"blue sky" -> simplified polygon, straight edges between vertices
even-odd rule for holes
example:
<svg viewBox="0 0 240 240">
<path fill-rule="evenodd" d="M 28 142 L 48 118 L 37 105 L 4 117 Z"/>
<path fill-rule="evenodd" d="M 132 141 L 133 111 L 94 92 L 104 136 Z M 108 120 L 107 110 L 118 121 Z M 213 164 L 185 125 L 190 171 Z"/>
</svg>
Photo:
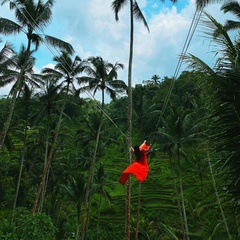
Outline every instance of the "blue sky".
<svg viewBox="0 0 240 240">
<path fill-rule="evenodd" d="M 119 71 L 119 78 L 127 82 L 127 71 L 129 47 L 129 6 L 127 5 L 122 9 L 119 15 L 119 22 L 115 21 L 114 14 L 111 8 L 112 0 L 90 0 L 86 1 L 78 0 L 56 0 L 53 9 L 53 16 L 51 24 L 45 29 L 44 34 L 51 35 L 62 39 L 72 44 L 75 50 L 75 54 L 84 59 L 93 56 L 101 56 L 103 59 L 112 63 L 119 62 L 124 64 L 124 69 Z M 162 79 L 164 76 L 173 77 L 178 61 L 178 57 L 182 50 L 195 10 L 195 0 L 179 1 L 179 3 L 173 4 L 169 1 L 163 2 L 159 0 L 138 0 L 139 5 L 147 19 L 150 30 L 150 34 L 142 23 L 135 22 L 133 72 L 133 85 L 149 79 L 155 74 L 159 75 Z M 206 61 L 212 62 L 213 55 L 209 53 L 211 50 L 209 43 L 202 37 L 203 35 L 198 28 L 189 47 L 188 52 L 192 53 Z M 42 67 L 53 66 L 53 57 L 59 53 L 56 49 L 42 44 L 37 54 L 36 71 L 41 71 Z M 214 16 L 219 21 L 224 19 L 224 15 L 219 10 L 221 5 L 211 5 L 204 10 Z M 21 43 L 26 43 L 25 36 L 7 37 L 13 43 L 17 52 Z M 8 9 L 8 5 L 0 6 L 0 17 L 12 18 L 13 14 Z M 9 87 L 0 90 L 0 96 L 8 93 L 10 86 Z M 185 70 L 183 65 L 181 70 Z"/>
</svg>

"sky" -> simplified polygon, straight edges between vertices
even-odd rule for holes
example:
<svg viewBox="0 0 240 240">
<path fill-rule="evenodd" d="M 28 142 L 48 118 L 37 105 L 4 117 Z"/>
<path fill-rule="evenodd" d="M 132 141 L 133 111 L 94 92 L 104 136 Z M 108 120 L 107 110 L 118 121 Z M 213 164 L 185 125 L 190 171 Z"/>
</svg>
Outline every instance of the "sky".
<svg viewBox="0 0 240 240">
<path fill-rule="evenodd" d="M 73 47 L 76 54 L 82 59 L 86 59 L 91 56 L 100 56 L 106 61 L 113 63 L 118 62 L 124 64 L 124 69 L 118 71 L 118 78 L 124 80 L 127 84 L 127 73 L 129 53 L 129 5 L 127 5 L 119 12 L 119 21 L 115 21 L 115 16 L 111 6 L 112 0 L 56 0 L 52 9 L 53 14 L 51 23 L 42 33 L 39 29 L 38 33 L 54 36 L 70 43 Z M 133 86 L 151 78 L 155 74 L 161 78 L 175 76 L 178 62 L 186 40 L 188 32 L 192 22 L 196 7 L 195 0 L 179 0 L 179 3 L 174 4 L 169 1 L 163 2 L 159 0 L 137 0 L 138 4 L 142 11 L 147 21 L 150 31 L 148 31 L 142 22 L 135 21 L 134 38 L 134 45 L 133 68 L 132 80 Z M 186 52 L 192 53 L 211 65 L 214 61 L 210 42 L 205 39 L 200 27 L 198 26 Z M 39 49 L 36 56 L 37 59 L 35 71 L 39 73 L 43 67 L 50 66 L 54 66 L 53 57 L 60 55 L 58 50 L 43 43 Z M 221 5 L 216 4 L 207 6 L 204 10 L 212 15 L 220 22 L 224 23 L 226 17 L 220 10 Z M 22 34 L 6 38 L 14 45 L 17 52 L 21 43 L 26 43 L 26 37 Z M 0 6 L 0 17 L 13 19 L 14 14 L 9 9 L 7 4 Z M 0 89 L 0 96 L 8 94 L 11 85 Z M 186 66 L 183 65 L 179 71 L 179 75 L 181 71 L 186 70 Z M 4 39 L 0 34 L 0 38 Z"/>
</svg>

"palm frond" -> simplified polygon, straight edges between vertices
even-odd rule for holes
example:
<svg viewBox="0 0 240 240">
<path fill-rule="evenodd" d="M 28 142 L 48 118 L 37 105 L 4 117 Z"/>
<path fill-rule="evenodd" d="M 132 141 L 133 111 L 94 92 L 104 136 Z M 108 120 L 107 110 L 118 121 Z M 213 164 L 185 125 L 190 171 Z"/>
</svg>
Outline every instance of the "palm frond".
<svg viewBox="0 0 240 240">
<path fill-rule="evenodd" d="M 3 35 L 15 34 L 13 33 L 18 33 L 22 30 L 21 26 L 14 22 L 8 19 L 4 18 L 0 18 L 0 33 L 5 34 Z"/>
<path fill-rule="evenodd" d="M 239 2 L 235 1 L 227 1 L 225 2 L 224 2 L 221 8 L 221 9 L 224 13 L 228 13 L 229 12 L 233 14 L 239 18 L 240 20 L 240 6 Z"/>
<path fill-rule="evenodd" d="M 118 14 L 120 10 L 125 6 L 123 5 L 126 5 L 128 1 L 126 0 L 117 0 L 113 1 L 111 6 L 113 10 L 115 13 L 115 18 L 117 22 L 119 19 L 119 18 Z"/>
<path fill-rule="evenodd" d="M 228 31 L 232 30 L 236 30 L 240 29 L 240 22 L 239 21 L 227 20 L 225 24 L 224 25 L 225 30 Z"/>
<path fill-rule="evenodd" d="M 183 60 L 187 65 L 188 68 L 193 69 L 196 71 L 199 71 L 204 72 L 211 76 L 214 76 L 215 74 L 214 70 L 206 63 L 204 61 L 197 57 L 191 54 L 187 54 L 187 55 L 182 56 Z"/>
<path fill-rule="evenodd" d="M 232 52 L 234 53 L 236 50 L 232 41 L 223 25 L 217 21 L 214 17 L 207 13 L 204 13 L 206 17 L 202 19 L 202 26 L 205 27 L 205 32 L 204 30 L 205 35 L 214 40 L 222 50 L 222 53 L 227 49 Z"/>
<path fill-rule="evenodd" d="M 147 22 L 143 14 L 136 1 L 134 1 L 133 6 L 133 13 L 135 18 L 140 21 L 144 23 L 144 25 L 148 30 L 150 33 L 150 30 L 148 26 Z"/>
<path fill-rule="evenodd" d="M 61 50 L 66 51 L 71 54 L 73 54 L 74 50 L 71 44 L 68 43 L 64 41 L 57 38 L 51 36 L 45 35 L 45 38 L 46 42 L 52 46 L 59 48 Z"/>
<path fill-rule="evenodd" d="M 203 8 L 209 4 L 219 3 L 223 1 L 221 0 L 196 0 L 197 9 L 199 9 L 199 10 Z"/>
</svg>

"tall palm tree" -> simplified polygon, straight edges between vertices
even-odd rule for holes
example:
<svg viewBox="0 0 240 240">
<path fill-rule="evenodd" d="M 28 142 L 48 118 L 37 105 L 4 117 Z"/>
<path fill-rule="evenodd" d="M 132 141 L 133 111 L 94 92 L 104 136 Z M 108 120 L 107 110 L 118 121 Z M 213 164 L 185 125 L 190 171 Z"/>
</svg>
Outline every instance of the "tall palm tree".
<svg viewBox="0 0 240 240">
<path fill-rule="evenodd" d="M 118 75 L 117 71 L 121 68 L 123 68 L 122 64 L 117 62 L 114 64 L 105 61 L 100 57 L 90 57 L 86 63 L 84 67 L 84 72 L 86 72 L 87 76 L 81 77 L 80 76 L 79 81 L 84 82 L 88 82 L 88 86 L 82 88 L 85 90 L 93 90 L 94 96 L 98 89 L 101 91 L 101 107 L 100 112 L 98 129 L 97 133 L 95 146 L 93 156 L 93 158 L 91 162 L 89 174 L 86 189 L 84 209 L 84 213 L 82 229 L 82 239 L 85 239 L 86 229 L 87 215 L 87 211 L 89 200 L 89 193 L 93 179 L 95 168 L 96 159 L 102 126 L 102 120 L 104 111 L 105 97 L 105 91 L 111 95 L 109 96 L 113 99 L 116 98 L 117 91 L 126 89 L 126 85 L 125 85 L 124 81 L 117 79 Z"/>
<path fill-rule="evenodd" d="M 0 77 L 2 81 L 3 86 L 8 85 L 6 84 L 12 83 L 13 85 L 9 93 L 9 96 L 11 96 L 11 102 L 10 107 L 9 114 L 5 123 L 2 131 L 2 135 L 0 141 L 0 150 L 2 149 L 5 139 L 7 133 L 10 125 L 14 109 L 17 96 L 19 95 L 24 88 L 25 84 L 27 84 L 32 87 L 38 88 L 43 85 L 42 84 L 41 76 L 37 74 L 34 74 L 33 69 L 33 67 L 35 63 L 35 58 L 31 57 L 28 56 L 28 53 L 24 47 L 22 46 L 19 54 L 14 54 L 12 57 L 8 59 L 8 63 L 7 63 L 9 66 L 8 70 L 5 70 L 3 75 Z"/>
<path fill-rule="evenodd" d="M 13 205 L 12 221 L 13 221 L 18 198 L 22 175 L 24 165 L 26 156 L 27 154 L 27 136 L 29 128 L 29 123 L 31 104 L 31 99 L 33 91 L 29 87 L 25 82 L 25 84 L 24 89 L 22 93 L 21 100 L 24 107 L 23 112 L 24 110 L 24 129 L 22 130 L 23 134 L 23 148 L 21 152 L 21 159 L 19 172 L 17 184 L 16 189 L 15 197 Z"/>
<path fill-rule="evenodd" d="M 39 184 L 32 212 L 34 213 L 36 212 L 40 197 L 41 195 L 41 202 L 43 202 L 45 192 L 43 189 L 45 190 L 47 181 L 47 176 L 49 168 L 50 163 L 55 145 L 56 133 L 55 129 L 60 115 L 61 115 L 61 107 L 59 106 L 62 102 L 61 95 L 59 94 L 61 90 L 61 84 L 58 84 L 56 79 L 53 78 L 46 81 L 44 90 L 38 94 L 40 101 L 41 105 L 39 109 L 37 109 L 37 114 L 35 114 L 35 122 L 38 123 L 42 121 L 46 120 L 46 136 L 45 145 L 44 162 L 43 173 L 41 177 L 40 184 Z M 44 115 L 47 118 L 43 118 Z M 51 136 L 51 141 L 50 139 Z"/>
<path fill-rule="evenodd" d="M 137 1 L 131 0 L 129 0 L 130 5 L 130 40 L 129 51 L 128 72 L 128 144 L 127 148 L 131 149 L 132 144 L 131 140 L 132 136 L 132 71 L 133 53 L 134 31 L 134 17 L 138 20 L 142 21 L 148 30 L 149 32 L 149 29 L 146 21 L 144 16 L 141 11 L 137 3 Z M 126 214 L 125 229 L 126 239 L 130 239 L 130 200 L 131 184 L 129 180 L 127 184 L 126 199 Z M 128 0 L 114 0 L 112 3 L 112 8 L 115 13 L 115 18 L 118 22 L 119 18 L 118 14 L 122 7 L 124 7 L 128 1 Z M 132 162 L 132 157 L 131 152 L 129 149 L 128 154 L 128 161 L 130 165 Z"/>
<path fill-rule="evenodd" d="M 173 164 L 172 159 L 172 151 L 174 148 L 177 162 L 179 184 L 179 188 L 181 207 L 180 218 L 183 217 L 184 223 L 184 229 L 183 236 L 186 232 L 186 238 L 189 240 L 189 234 L 187 218 L 186 211 L 184 195 L 183 188 L 182 176 L 181 163 L 181 156 L 185 155 L 184 149 L 184 145 L 189 144 L 197 140 L 198 132 L 198 123 L 193 121 L 192 114 L 187 112 L 180 108 L 172 108 L 170 113 L 171 113 L 167 119 L 163 121 L 163 128 L 158 132 L 166 138 L 167 145 L 169 146 L 169 156 L 171 161 L 171 165 Z"/>
<path fill-rule="evenodd" d="M 110 205 L 111 196 L 107 190 L 106 187 L 107 186 L 112 189 L 113 189 L 114 185 L 112 184 L 107 183 L 107 172 L 106 172 L 102 163 L 101 162 L 99 166 L 97 169 L 97 173 L 94 178 L 95 189 L 94 189 L 93 193 L 96 193 L 100 195 L 99 205 L 98 209 L 98 213 L 97 230 L 97 239 L 99 239 L 99 224 L 102 207 L 102 197 L 103 197 L 107 200 L 109 205 Z"/>
<path fill-rule="evenodd" d="M 52 36 L 47 35 L 43 32 L 45 27 L 50 23 L 52 17 L 52 13 L 51 9 L 55 0 L 48 0 L 44 3 L 42 0 L 38 0 L 36 4 L 34 0 L 2 0 L 2 5 L 9 1 L 10 9 L 15 11 L 16 22 L 5 18 L 0 18 L 0 33 L 7 35 L 14 34 L 22 32 L 27 36 L 27 50 L 30 54 L 32 43 L 35 47 L 34 51 L 38 50 L 39 45 L 44 41 L 48 44 L 53 45 L 51 46 L 57 47 L 68 52 L 73 53 L 73 47 L 68 43 Z"/>
<path fill-rule="evenodd" d="M 19 54 L 15 54 L 8 59 L 9 64 L 10 68 L 4 70 L 3 74 L 0 78 L 2 79 L 2 84 L 5 85 L 9 83 L 13 83 L 12 87 L 9 94 L 12 95 L 18 94 L 19 96 L 21 93 L 25 94 L 25 97 L 30 97 L 30 92 L 31 94 L 33 88 L 40 88 L 43 84 L 43 82 L 40 75 L 33 72 L 33 67 L 36 59 L 32 57 L 28 57 L 28 54 L 23 45 Z M 24 141 L 23 139 L 24 144 L 21 161 L 18 180 L 13 208 L 13 217 L 17 201 L 20 184 L 22 172 L 23 164 L 25 160 L 26 148 L 27 127 L 28 121 L 28 117 L 26 114 L 26 119 L 24 129 Z M 16 99 L 17 95 L 12 99 L 12 103 L 10 107 L 10 111 L 7 122 L 5 122 L 2 136 L 1 147 L 3 146 L 9 127 L 10 126 L 6 127 L 6 124 L 10 124 L 9 120 L 12 118 L 13 110 L 12 108 L 15 104 Z M 23 66 L 25 64 L 25 71 L 21 77 L 21 73 Z M 27 105 L 26 106 L 27 109 Z"/>
<path fill-rule="evenodd" d="M 11 9 L 15 10 L 16 22 L 5 18 L 0 18 L 0 33 L 6 35 L 14 34 L 22 32 L 26 35 L 27 39 L 26 55 L 14 90 L 12 94 L 12 100 L 11 104 L 8 118 L 5 122 L 3 132 L 1 136 L 0 143 L 0 150 L 1 150 L 9 127 L 11 122 L 12 114 L 14 110 L 17 95 L 21 87 L 21 80 L 25 73 L 29 59 L 33 52 L 37 50 L 40 44 L 43 40 L 43 35 L 46 42 L 51 45 L 58 48 L 63 49 L 69 52 L 73 52 L 73 49 L 71 45 L 59 39 L 46 35 L 42 32 L 42 36 L 36 32 L 37 30 L 42 31 L 50 23 L 52 15 L 51 6 L 52 8 L 54 0 L 49 0 L 44 3 L 40 0 L 36 3 L 32 0 L 18 0 L 14 1 L 2 0 L 2 4 L 9 2 Z M 32 44 L 36 46 L 32 50 Z"/>
<path fill-rule="evenodd" d="M 0 51 L 0 88 L 5 86 L 7 83 L 8 85 L 9 77 L 7 73 L 12 64 L 11 57 L 14 53 L 14 51 L 12 46 L 10 43 L 6 42 Z M 2 130 L 1 132 L 0 130 L 0 140 L 4 134 L 7 141 L 4 143 L 11 142 L 7 132 L 3 134 Z M 6 144 L 6 145 L 8 149 L 8 144 Z M 2 42 L 0 38 L 0 43 Z M 3 122 L 0 124 L 3 125 Z"/>
<path fill-rule="evenodd" d="M 58 57 L 54 57 L 53 61 L 54 59 L 57 63 L 54 68 L 55 69 L 49 68 L 44 68 L 42 72 L 48 79 L 55 79 L 55 81 L 61 81 L 61 83 L 57 86 L 62 88 L 61 93 L 66 93 L 66 98 L 63 102 L 55 132 L 54 139 L 51 145 L 50 149 L 49 154 L 45 156 L 45 164 L 43 172 L 43 176 L 39 185 L 38 194 L 37 192 L 35 203 L 34 205 L 36 206 L 39 200 L 40 194 L 42 192 L 42 201 L 43 203 L 44 196 L 46 191 L 48 171 L 50 166 L 53 150 L 57 141 L 58 135 L 59 132 L 64 110 L 67 102 L 67 97 L 70 90 L 76 91 L 74 84 L 76 80 L 77 75 L 83 71 L 82 62 L 80 57 L 76 56 L 74 60 L 71 59 L 70 53 L 63 51 L 62 50 L 62 54 Z M 48 152 L 48 147 L 46 147 L 46 151 Z"/>
<path fill-rule="evenodd" d="M 76 234 L 75 239 L 78 240 L 79 238 L 80 221 L 82 205 L 84 201 L 84 196 L 86 184 L 86 180 L 84 175 L 82 174 L 81 174 L 76 178 L 72 177 L 68 185 L 63 185 L 63 188 L 66 190 L 67 194 L 71 201 L 72 201 L 76 204 L 77 220 Z"/>
</svg>

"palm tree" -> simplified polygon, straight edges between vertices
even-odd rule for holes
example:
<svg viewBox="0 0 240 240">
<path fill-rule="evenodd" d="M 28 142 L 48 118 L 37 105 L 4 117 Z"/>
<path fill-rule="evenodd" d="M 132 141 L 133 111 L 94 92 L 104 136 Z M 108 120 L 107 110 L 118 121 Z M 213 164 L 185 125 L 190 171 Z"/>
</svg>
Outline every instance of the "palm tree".
<svg viewBox="0 0 240 240">
<path fill-rule="evenodd" d="M 181 201 L 180 218 L 183 218 L 184 224 L 183 235 L 189 239 L 189 233 L 184 196 L 182 179 L 181 160 L 181 156 L 186 156 L 184 151 L 183 146 L 197 140 L 198 132 L 198 123 L 193 121 L 192 114 L 187 112 L 180 108 L 171 108 L 171 114 L 168 118 L 163 121 L 163 128 L 158 132 L 166 138 L 166 143 L 168 146 L 168 151 L 172 170 L 172 174 L 174 174 L 173 167 L 172 157 L 173 155 L 172 151 L 175 150 L 175 154 L 177 159 L 179 185 L 179 189 L 180 197 Z M 177 189 L 175 186 L 175 192 Z M 177 193 L 178 195 L 178 190 Z M 177 197 L 178 200 L 178 196 Z"/>
<path fill-rule="evenodd" d="M 78 240 L 79 238 L 80 221 L 81 211 L 82 205 L 84 200 L 84 196 L 86 184 L 86 180 L 84 175 L 82 174 L 81 174 L 76 178 L 72 177 L 71 180 L 67 186 L 65 185 L 63 185 L 63 187 L 66 191 L 68 196 L 76 205 L 77 219 L 77 223 L 76 234 L 75 239 Z"/>
<path fill-rule="evenodd" d="M 14 217 L 15 211 L 15 209 L 17 205 L 17 203 L 19 192 L 21 181 L 23 168 L 25 160 L 25 158 L 27 154 L 27 135 L 29 128 L 30 109 L 31 103 L 31 99 L 33 91 L 29 88 L 27 84 L 25 83 L 24 89 L 21 97 L 22 103 L 24 107 L 24 110 L 23 108 L 25 118 L 24 119 L 24 129 L 22 130 L 23 134 L 23 148 L 21 154 L 21 160 L 19 172 L 18 179 L 15 196 L 13 207 L 12 220 L 12 222 Z"/>
<path fill-rule="evenodd" d="M 30 53 L 32 44 L 36 45 L 34 51 L 38 50 L 39 45 L 45 40 L 46 43 L 59 48 L 68 52 L 73 53 L 73 49 L 71 45 L 61 40 L 51 36 L 44 34 L 43 30 L 50 22 L 52 17 L 52 13 L 51 9 L 55 0 L 48 0 L 44 3 L 40 0 L 36 3 L 32 0 L 18 0 L 14 1 L 10 0 L 2 0 L 2 5 L 8 2 L 11 10 L 15 9 L 15 16 L 17 21 L 15 22 L 5 18 L 0 18 L 0 32 L 5 35 L 15 34 L 20 32 L 24 33 L 27 37 L 28 41 L 27 42 L 27 52 Z M 41 34 L 38 34 L 37 31 L 41 31 Z"/>
<path fill-rule="evenodd" d="M 58 57 L 56 56 L 52 59 L 57 63 L 54 68 L 55 69 L 49 68 L 44 68 L 42 72 L 44 74 L 49 78 L 53 78 L 58 79 L 61 81 L 61 85 L 66 85 L 62 87 L 65 89 L 66 94 L 68 94 L 71 89 L 73 92 L 77 92 L 77 88 L 75 87 L 75 83 L 78 79 L 78 75 L 83 71 L 83 63 L 80 57 L 78 56 L 74 56 L 76 57 L 72 60 L 70 52 L 62 51 L 62 54 Z"/>
<path fill-rule="evenodd" d="M 127 148 L 131 149 L 132 143 L 131 141 L 132 137 L 132 72 L 133 52 L 134 30 L 134 17 L 138 20 L 142 21 L 148 30 L 149 32 L 149 29 L 146 21 L 137 3 L 137 1 L 129 0 L 130 5 L 130 41 L 129 52 L 128 73 L 128 144 Z M 125 229 L 126 239 L 130 239 L 130 200 L 131 184 L 129 180 L 127 184 L 126 201 L 126 214 Z M 121 9 L 128 1 L 128 0 L 114 0 L 112 3 L 112 8 L 115 13 L 115 18 L 117 22 L 119 19 L 118 14 Z M 132 162 L 132 158 L 131 151 L 129 149 L 128 153 L 128 161 L 130 165 Z"/>
<path fill-rule="evenodd" d="M 39 88 L 42 84 L 41 76 L 37 74 L 34 74 L 33 69 L 33 67 L 35 63 L 35 58 L 31 57 L 29 57 L 27 52 L 25 48 L 22 46 L 19 54 L 15 54 L 10 58 L 8 60 L 9 69 L 4 71 L 4 73 L 1 77 L 3 86 L 4 86 L 10 83 L 14 83 L 9 93 L 10 96 L 12 96 L 11 101 L 9 113 L 8 117 L 5 123 L 3 128 L 2 133 L 0 144 L 0 149 L 2 148 L 9 128 L 14 109 L 17 96 L 19 95 L 24 88 L 25 84 L 28 84 L 30 88 L 31 87 Z"/>
<path fill-rule="evenodd" d="M 0 87 L 4 87 L 7 83 L 7 82 L 3 80 L 5 80 L 5 76 L 4 71 L 7 71 L 9 69 L 11 61 L 9 61 L 10 58 L 14 52 L 12 45 L 10 43 L 6 42 L 2 48 L 0 52 Z M 2 42 L 0 38 L 0 43 Z"/>
<path fill-rule="evenodd" d="M 96 57 L 91 57 L 85 62 L 84 67 L 84 71 L 87 75 L 88 76 L 80 77 L 79 79 L 79 83 L 84 82 L 88 83 L 88 86 L 82 88 L 83 92 L 85 90 L 90 91 L 88 90 L 93 90 L 93 95 L 94 97 L 97 91 L 101 91 L 101 107 L 104 108 L 105 100 L 105 92 L 109 94 L 111 99 L 115 99 L 116 98 L 118 93 L 122 93 L 126 89 L 126 85 L 124 81 L 118 79 L 118 71 L 119 69 L 123 69 L 124 65 L 118 62 L 114 64 L 113 64 L 104 60 L 100 56 Z"/>
<path fill-rule="evenodd" d="M 55 79 L 55 81 L 63 81 L 57 86 L 63 88 L 61 91 L 62 93 L 66 92 L 66 98 L 63 102 L 55 132 L 54 138 L 48 155 L 47 156 L 48 149 L 47 145 L 46 147 L 45 166 L 43 172 L 43 176 L 39 185 L 38 194 L 37 192 L 35 203 L 35 207 L 39 200 L 40 194 L 42 192 L 42 203 L 43 201 L 46 190 L 47 182 L 47 176 L 51 161 L 53 150 L 57 141 L 58 136 L 65 106 L 67 102 L 67 98 L 71 86 L 73 91 L 77 91 L 74 85 L 74 80 L 76 80 L 77 75 L 83 71 L 82 63 L 80 57 L 76 56 L 74 60 L 71 59 L 70 53 L 63 51 L 62 50 L 62 54 L 58 57 L 54 57 L 54 61 L 58 62 L 57 63 L 54 68 L 47 68 L 43 69 L 42 73 L 49 79 Z M 66 84 L 66 86 L 63 85 Z"/>
<path fill-rule="evenodd" d="M 99 166 L 97 169 L 97 173 L 94 178 L 95 188 L 93 192 L 94 193 L 96 193 L 100 195 L 99 205 L 98 210 L 98 214 L 97 231 L 97 239 L 99 239 L 99 224 L 101 211 L 102 205 L 102 197 L 103 197 L 107 200 L 109 205 L 110 205 L 111 196 L 107 190 L 106 191 L 106 186 L 110 187 L 112 190 L 114 186 L 106 182 L 107 178 L 107 172 L 106 172 L 102 163 L 101 162 Z"/>
<path fill-rule="evenodd" d="M 37 192 L 32 212 L 35 213 L 39 202 L 40 194 L 42 194 L 42 198 L 41 202 L 43 202 L 44 195 L 47 182 L 47 176 L 55 144 L 56 136 L 57 132 L 53 129 L 57 128 L 57 124 L 59 117 L 58 115 L 61 115 L 61 107 L 57 105 L 59 105 L 62 101 L 61 97 L 59 93 L 61 90 L 61 84 L 58 84 L 57 81 L 59 79 L 50 79 L 46 81 L 45 88 L 43 92 L 38 93 L 40 101 L 42 105 L 40 109 L 37 109 L 37 113 L 35 116 L 35 122 L 37 123 L 45 119 L 42 116 L 46 115 L 47 122 L 46 131 L 45 151 L 44 158 L 45 162 L 44 163 L 43 172 Z M 49 139 L 51 135 L 51 144 L 49 148 Z"/>
<path fill-rule="evenodd" d="M 117 79 L 117 72 L 120 68 L 124 68 L 122 64 L 117 62 L 118 63 L 113 64 L 103 60 L 101 57 L 90 57 L 86 63 L 84 67 L 84 72 L 86 72 L 88 76 L 80 77 L 79 79 L 80 83 L 83 82 L 88 82 L 88 86 L 82 88 L 85 90 L 93 90 L 94 96 L 98 89 L 101 91 L 101 110 L 99 118 L 99 122 L 94 151 L 92 161 L 91 161 L 89 174 L 86 189 L 84 209 L 84 213 L 82 229 L 82 239 L 85 239 L 86 228 L 87 216 L 87 211 L 89 199 L 89 193 L 93 179 L 95 168 L 96 159 L 102 126 L 102 120 L 104 111 L 105 97 L 105 91 L 111 95 L 109 96 L 113 99 L 116 98 L 117 91 L 126 89 L 126 85 L 125 85 L 124 81 Z"/>
<path fill-rule="evenodd" d="M 14 53 L 12 45 L 7 42 L 6 42 L 2 48 L 0 52 L 0 88 L 6 86 L 4 85 L 8 84 L 8 77 L 9 77 L 7 73 L 12 64 L 11 57 Z M 9 145 L 6 143 L 9 142 L 9 143 L 11 142 L 7 132 L 3 134 L 4 133 L 0 131 L 0 140 L 4 134 L 5 135 L 6 141 L 5 143 L 8 149 Z M 5 123 L 1 122 L 1 126 L 2 125 Z M 0 43 L 2 42 L 0 38 Z"/>
<path fill-rule="evenodd" d="M 38 30 L 43 31 L 44 27 L 46 27 L 50 22 L 52 14 L 51 10 L 54 0 L 49 0 L 44 3 L 40 0 L 36 3 L 34 3 L 34 0 L 18 0 L 14 1 L 2 0 L 2 4 L 9 2 L 10 4 L 10 9 L 14 9 L 15 11 L 16 22 L 5 18 L 0 18 L 0 33 L 7 35 L 14 34 L 22 32 L 27 36 L 27 45 L 25 55 L 26 55 L 22 65 L 22 67 L 12 95 L 12 100 L 11 104 L 8 118 L 5 123 L 2 135 L 0 141 L 0 150 L 1 150 L 9 127 L 11 122 L 12 115 L 15 107 L 16 98 L 21 87 L 21 82 L 26 70 L 30 56 L 37 50 L 40 44 L 43 40 L 43 37 L 35 32 Z M 58 48 L 63 49 L 69 52 L 73 52 L 73 49 L 71 45 L 59 39 L 43 34 L 46 42 L 51 45 Z M 32 50 L 32 44 L 36 46 Z"/>
<path fill-rule="evenodd" d="M 154 74 L 151 78 L 150 80 L 145 80 L 142 82 L 153 86 L 157 86 L 161 83 L 160 82 L 161 77 L 160 79 L 159 75 Z"/>
</svg>

